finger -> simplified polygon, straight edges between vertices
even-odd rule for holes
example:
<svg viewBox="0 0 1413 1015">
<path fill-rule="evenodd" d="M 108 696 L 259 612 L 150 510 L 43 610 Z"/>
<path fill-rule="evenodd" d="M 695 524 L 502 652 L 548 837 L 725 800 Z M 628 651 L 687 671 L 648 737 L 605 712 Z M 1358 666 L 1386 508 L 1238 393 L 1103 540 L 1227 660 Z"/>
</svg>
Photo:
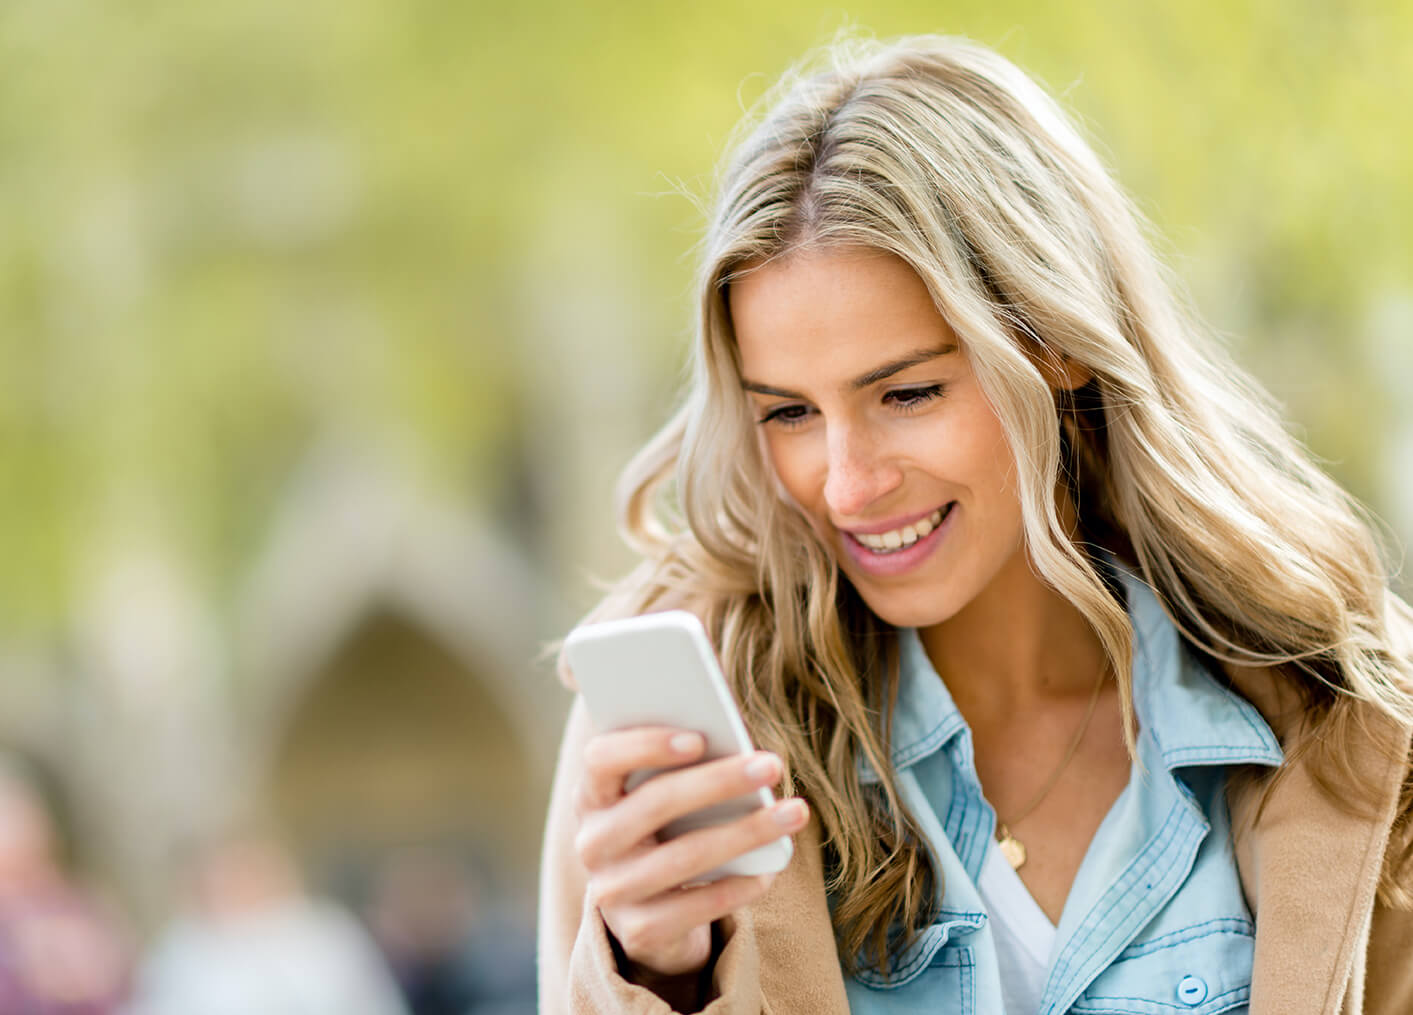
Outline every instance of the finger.
<svg viewBox="0 0 1413 1015">
<path fill-rule="evenodd" d="M 779 759 L 767 751 L 747 755 L 734 755 L 662 774 L 635 789 L 609 809 L 584 816 L 578 843 L 585 866 L 591 870 L 612 862 L 632 844 L 647 836 L 654 835 L 672 821 L 706 807 L 741 797 L 778 782 L 782 771 Z"/>
<path fill-rule="evenodd" d="M 705 747 L 704 740 L 700 733 L 668 727 L 640 727 L 599 734 L 588 741 L 583 755 L 584 768 L 576 801 L 586 810 L 610 806 L 622 797 L 624 784 L 630 774 L 638 769 L 670 767 L 687 763 L 700 756 Z"/>
<path fill-rule="evenodd" d="M 737 857 L 799 830 L 808 821 L 808 809 L 803 800 L 791 799 L 761 809 L 730 823 L 689 832 L 596 873 L 594 888 L 599 905 L 613 907 L 634 905 L 695 881 Z"/>
<path fill-rule="evenodd" d="M 606 923 L 630 959 L 664 974 L 675 973 L 678 946 L 687 942 L 692 932 L 757 901 L 765 896 L 776 875 L 758 876 L 725 878 L 707 885 L 670 891 L 635 905 L 602 911 Z"/>
</svg>

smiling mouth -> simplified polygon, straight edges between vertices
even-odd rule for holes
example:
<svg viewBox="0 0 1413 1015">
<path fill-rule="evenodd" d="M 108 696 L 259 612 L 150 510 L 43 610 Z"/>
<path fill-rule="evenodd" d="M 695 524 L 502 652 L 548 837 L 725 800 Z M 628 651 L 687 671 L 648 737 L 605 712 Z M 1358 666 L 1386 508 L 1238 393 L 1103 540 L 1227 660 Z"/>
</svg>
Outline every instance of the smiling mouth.
<svg viewBox="0 0 1413 1015">
<path fill-rule="evenodd" d="M 845 534 L 875 555 L 884 556 L 906 550 L 936 529 L 955 506 L 955 501 L 935 511 L 929 516 L 911 524 L 888 532 L 872 534 Z"/>
</svg>

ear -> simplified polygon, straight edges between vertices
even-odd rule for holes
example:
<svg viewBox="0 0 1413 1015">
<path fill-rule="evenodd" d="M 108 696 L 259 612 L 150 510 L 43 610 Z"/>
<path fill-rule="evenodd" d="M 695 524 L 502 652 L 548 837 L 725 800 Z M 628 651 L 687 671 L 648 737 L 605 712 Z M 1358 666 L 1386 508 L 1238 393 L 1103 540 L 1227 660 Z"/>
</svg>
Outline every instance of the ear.
<svg viewBox="0 0 1413 1015">
<path fill-rule="evenodd" d="M 1036 365 L 1053 391 L 1074 391 L 1082 387 L 1093 379 L 1093 371 L 1069 357 L 1046 352 L 1038 356 Z"/>
<path fill-rule="evenodd" d="M 1093 371 L 1079 362 L 1056 351 L 1053 347 L 1042 341 L 1036 331 L 1028 325 L 1020 327 L 1019 336 L 1023 350 L 1042 375 L 1043 379 L 1055 394 L 1075 391 L 1087 384 L 1093 379 Z"/>
</svg>

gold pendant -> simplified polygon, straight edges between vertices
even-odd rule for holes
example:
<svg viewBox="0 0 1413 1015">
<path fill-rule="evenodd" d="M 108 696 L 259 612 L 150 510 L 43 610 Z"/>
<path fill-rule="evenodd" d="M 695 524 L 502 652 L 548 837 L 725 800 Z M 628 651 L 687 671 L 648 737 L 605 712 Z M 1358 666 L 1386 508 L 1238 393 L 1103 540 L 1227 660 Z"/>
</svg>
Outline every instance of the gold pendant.
<svg viewBox="0 0 1413 1015">
<path fill-rule="evenodd" d="M 999 849 L 1012 868 L 1018 871 L 1025 863 L 1027 859 L 1027 850 L 1021 842 L 1012 836 L 1008 828 L 1003 824 L 997 828 Z"/>
</svg>

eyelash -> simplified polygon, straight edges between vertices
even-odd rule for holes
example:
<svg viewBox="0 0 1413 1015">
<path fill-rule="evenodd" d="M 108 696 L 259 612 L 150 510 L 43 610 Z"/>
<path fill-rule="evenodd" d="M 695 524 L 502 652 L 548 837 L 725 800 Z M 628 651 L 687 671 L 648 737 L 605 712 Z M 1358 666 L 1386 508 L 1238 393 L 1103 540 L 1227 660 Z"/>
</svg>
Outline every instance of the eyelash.
<svg viewBox="0 0 1413 1015">
<path fill-rule="evenodd" d="M 887 392 L 884 396 L 885 400 L 890 400 L 899 412 L 906 414 L 920 410 L 923 406 L 945 394 L 945 386 L 940 383 L 921 387 L 898 389 Z M 774 424 L 787 428 L 794 428 L 802 425 L 811 410 L 806 406 L 798 404 L 790 404 L 770 410 L 758 419 L 759 424 Z M 791 413 L 799 413 L 799 415 L 785 415 Z"/>
<path fill-rule="evenodd" d="M 919 409 L 926 404 L 941 397 L 946 392 L 943 384 L 933 384 L 928 386 L 900 389 L 888 392 L 885 396 L 899 396 L 894 398 L 894 403 L 900 410 L 907 411 Z"/>
</svg>

